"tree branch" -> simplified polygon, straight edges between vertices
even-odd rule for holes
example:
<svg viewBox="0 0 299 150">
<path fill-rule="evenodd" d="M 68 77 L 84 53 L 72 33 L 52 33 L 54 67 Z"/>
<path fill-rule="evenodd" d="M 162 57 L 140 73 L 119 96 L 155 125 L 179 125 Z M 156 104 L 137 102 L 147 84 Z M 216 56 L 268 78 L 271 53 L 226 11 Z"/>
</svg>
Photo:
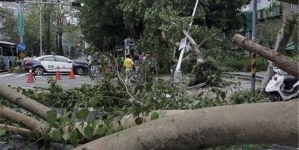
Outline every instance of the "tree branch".
<svg viewBox="0 0 299 150">
<path fill-rule="evenodd" d="M 28 129 L 18 127 L 6 125 L 4 124 L 0 124 L 0 129 L 3 129 L 9 132 L 14 133 L 15 133 L 22 136 L 27 137 L 32 131 Z"/>
<path fill-rule="evenodd" d="M 247 38 L 239 34 L 235 34 L 232 39 L 232 42 L 237 45 L 246 50 L 257 54 L 262 56 L 275 63 L 276 63 L 276 66 L 290 74 L 296 77 L 299 77 L 298 62 L 277 52 L 270 49 L 266 47 L 260 45 L 250 40 L 247 40 Z"/>
<path fill-rule="evenodd" d="M 10 120 L 17 123 L 23 122 L 29 130 L 35 131 L 39 133 L 43 133 L 42 127 L 43 129 L 44 124 L 37 120 L 33 118 L 23 114 L 15 111 L 4 106 L 1 106 L 0 109 L 0 113 L 1 117 L 6 118 L 4 119 Z"/>
<path fill-rule="evenodd" d="M 12 103 L 32 113 L 45 120 L 46 120 L 46 113 L 47 111 L 51 111 L 52 109 L 30 98 L 25 96 L 9 87 L 3 84 L 0 84 L 0 96 Z M 54 126 L 59 127 L 59 125 L 58 124 L 54 124 Z"/>
</svg>

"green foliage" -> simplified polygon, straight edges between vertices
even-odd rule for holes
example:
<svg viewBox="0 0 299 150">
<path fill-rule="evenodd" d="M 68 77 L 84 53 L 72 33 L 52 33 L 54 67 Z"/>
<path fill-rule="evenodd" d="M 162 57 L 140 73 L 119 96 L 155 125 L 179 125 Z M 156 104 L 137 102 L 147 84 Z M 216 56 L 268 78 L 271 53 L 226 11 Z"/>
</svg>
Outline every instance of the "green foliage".
<svg viewBox="0 0 299 150">
<path fill-rule="evenodd" d="M 120 122 L 124 116 L 132 114 L 135 118 L 135 124 L 142 124 L 144 117 L 150 117 L 151 120 L 158 119 L 166 115 L 161 110 L 186 110 L 225 105 L 227 105 L 227 97 L 225 92 L 217 88 L 213 87 L 208 89 L 208 94 L 202 92 L 195 96 L 191 96 L 183 89 L 161 78 L 154 78 L 151 80 L 147 80 L 142 84 L 136 84 L 129 86 L 125 85 L 122 78 L 123 74 L 112 70 L 110 75 L 105 75 L 101 82 L 94 85 L 85 84 L 80 87 L 76 87 L 66 91 L 60 87 L 52 77 L 48 79 L 49 88 L 45 89 L 23 89 L 19 87 L 13 88 L 17 91 L 33 99 L 50 107 L 62 108 L 61 112 L 55 111 L 48 111 L 46 114 L 47 122 L 43 128 L 44 132 L 51 140 L 63 143 L 71 143 L 74 147 L 78 145 L 80 141 L 96 139 L 122 130 L 121 126 L 117 129 L 111 129 L 111 122 Z M 207 80 L 213 85 L 220 81 L 220 74 L 221 72 L 212 60 L 206 62 L 203 66 L 196 66 L 196 70 L 205 75 Z M 67 135 L 63 133 L 61 128 L 53 129 L 54 123 L 62 127 L 69 126 Z M 16 108 L 16 106 L 12 105 L 0 98 L 1 104 L 12 108 Z M 76 122 L 78 127 L 84 127 L 83 133 L 74 128 Z M 43 135 L 34 134 L 31 138 L 38 139 Z M 241 98 L 236 96 L 236 103 L 240 103 Z M 13 124 L 4 121 L 6 120 L 0 120 L 1 123 Z M 18 126 L 22 127 L 25 125 L 19 122 Z M 94 109 L 94 115 L 88 110 Z M 36 116 L 29 114 L 33 117 Z"/>
<path fill-rule="evenodd" d="M 206 82 L 207 85 L 214 85 L 212 86 L 218 85 L 221 81 L 221 75 L 222 71 L 218 68 L 218 66 L 212 61 L 209 60 L 202 63 L 197 63 L 199 64 L 195 65 L 192 71 L 193 76 L 194 74 L 194 79 L 189 84 L 189 86 L 195 85 Z"/>
<path fill-rule="evenodd" d="M 233 58 L 229 57 L 226 59 L 230 61 L 225 61 L 220 64 L 219 65 L 222 71 L 244 71 L 246 72 L 251 71 L 251 61 L 252 61 L 251 57 L 239 56 L 237 56 Z M 268 64 L 268 63 L 267 59 L 261 57 L 257 57 L 256 60 L 256 64 L 257 71 L 263 71 L 267 70 Z"/>
<path fill-rule="evenodd" d="M 162 72 L 169 72 L 170 62 L 173 58 L 172 53 L 173 45 L 170 41 L 179 41 L 183 36 L 182 29 L 187 29 L 192 18 L 190 17 L 194 8 L 195 2 L 193 1 L 168 0 L 164 1 L 155 1 L 151 2 L 143 0 L 132 1 L 120 0 L 121 1 L 114 0 L 110 1 L 98 0 L 84 0 L 84 6 L 79 8 L 80 12 L 80 25 L 85 39 L 90 43 L 98 47 L 100 51 L 107 51 L 112 49 L 116 44 L 123 45 L 123 40 L 128 37 L 132 37 L 135 41 L 134 49 L 137 51 L 149 52 L 153 54 L 156 50 L 158 54 L 158 60 Z M 195 41 L 199 43 L 204 42 L 200 46 L 208 50 L 217 47 L 215 43 L 205 41 L 206 38 L 212 36 L 217 30 L 215 38 L 210 39 L 210 41 L 219 41 L 221 33 L 229 31 L 229 30 L 239 28 L 240 23 L 239 12 L 239 8 L 249 3 L 249 0 L 238 0 L 232 1 L 227 0 L 223 1 L 215 0 L 208 0 L 204 1 L 200 1 L 194 19 L 194 23 L 190 30 Z"/>
<path fill-rule="evenodd" d="M 270 20 L 266 20 L 260 23 L 259 24 L 259 36 L 258 38 L 261 44 L 265 46 L 271 48 L 269 49 L 274 49 L 275 44 L 278 33 L 282 27 L 283 23 L 283 20 L 281 19 L 272 19 Z"/>
<path fill-rule="evenodd" d="M 255 92 L 255 96 L 252 100 L 252 95 L 251 91 L 247 90 L 241 90 L 239 91 L 238 91 L 234 93 L 233 94 L 230 99 L 231 100 L 233 104 L 240 104 L 256 102 L 260 102 L 265 100 L 265 97 L 258 91 Z"/>
</svg>

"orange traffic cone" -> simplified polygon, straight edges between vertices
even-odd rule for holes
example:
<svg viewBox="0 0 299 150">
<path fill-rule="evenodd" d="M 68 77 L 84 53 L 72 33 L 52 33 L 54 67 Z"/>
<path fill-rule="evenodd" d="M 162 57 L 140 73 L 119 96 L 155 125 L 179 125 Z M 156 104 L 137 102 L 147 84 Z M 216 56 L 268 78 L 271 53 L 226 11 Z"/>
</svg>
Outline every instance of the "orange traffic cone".
<svg viewBox="0 0 299 150">
<path fill-rule="evenodd" d="M 75 79 L 75 76 L 73 66 L 71 69 L 70 75 L 70 79 Z"/>
<path fill-rule="evenodd" d="M 59 67 L 57 67 L 56 76 L 55 75 L 55 80 L 61 80 L 61 76 L 59 71 Z"/>
<path fill-rule="evenodd" d="M 27 80 L 27 83 L 34 83 L 34 78 L 32 73 L 32 69 L 30 68 Z"/>
</svg>

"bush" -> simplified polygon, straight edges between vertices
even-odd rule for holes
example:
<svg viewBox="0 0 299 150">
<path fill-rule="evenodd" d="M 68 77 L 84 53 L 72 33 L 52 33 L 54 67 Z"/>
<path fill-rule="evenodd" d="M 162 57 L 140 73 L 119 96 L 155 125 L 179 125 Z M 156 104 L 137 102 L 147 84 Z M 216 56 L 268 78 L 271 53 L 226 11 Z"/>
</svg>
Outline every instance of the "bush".
<svg viewBox="0 0 299 150">
<path fill-rule="evenodd" d="M 251 69 L 251 59 L 250 57 L 246 57 L 242 56 L 243 57 L 232 58 L 228 58 L 229 61 L 224 61 L 219 64 L 221 67 L 222 71 L 250 71 Z M 256 67 L 258 71 L 261 70 L 263 71 L 267 69 L 268 65 L 268 63 L 267 59 L 261 57 L 257 57 L 256 62 L 257 66 Z"/>
</svg>

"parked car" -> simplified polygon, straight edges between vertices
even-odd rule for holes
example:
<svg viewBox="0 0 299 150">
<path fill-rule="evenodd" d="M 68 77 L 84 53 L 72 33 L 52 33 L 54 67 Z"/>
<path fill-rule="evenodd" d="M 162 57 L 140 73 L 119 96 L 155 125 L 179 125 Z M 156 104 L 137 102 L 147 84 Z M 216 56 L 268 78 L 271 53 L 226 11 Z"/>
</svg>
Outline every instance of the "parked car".
<svg viewBox="0 0 299 150">
<path fill-rule="evenodd" d="M 28 72 L 32 67 L 34 75 L 41 75 L 44 73 L 53 73 L 57 71 L 59 67 L 59 71 L 62 73 L 70 73 L 70 72 L 72 68 L 74 69 L 74 73 L 78 75 L 82 75 L 88 72 L 88 65 L 87 63 L 74 61 L 70 59 L 63 56 L 57 55 L 44 55 L 42 56 L 30 59 L 27 59 L 25 63 L 25 70 Z"/>
</svg>

